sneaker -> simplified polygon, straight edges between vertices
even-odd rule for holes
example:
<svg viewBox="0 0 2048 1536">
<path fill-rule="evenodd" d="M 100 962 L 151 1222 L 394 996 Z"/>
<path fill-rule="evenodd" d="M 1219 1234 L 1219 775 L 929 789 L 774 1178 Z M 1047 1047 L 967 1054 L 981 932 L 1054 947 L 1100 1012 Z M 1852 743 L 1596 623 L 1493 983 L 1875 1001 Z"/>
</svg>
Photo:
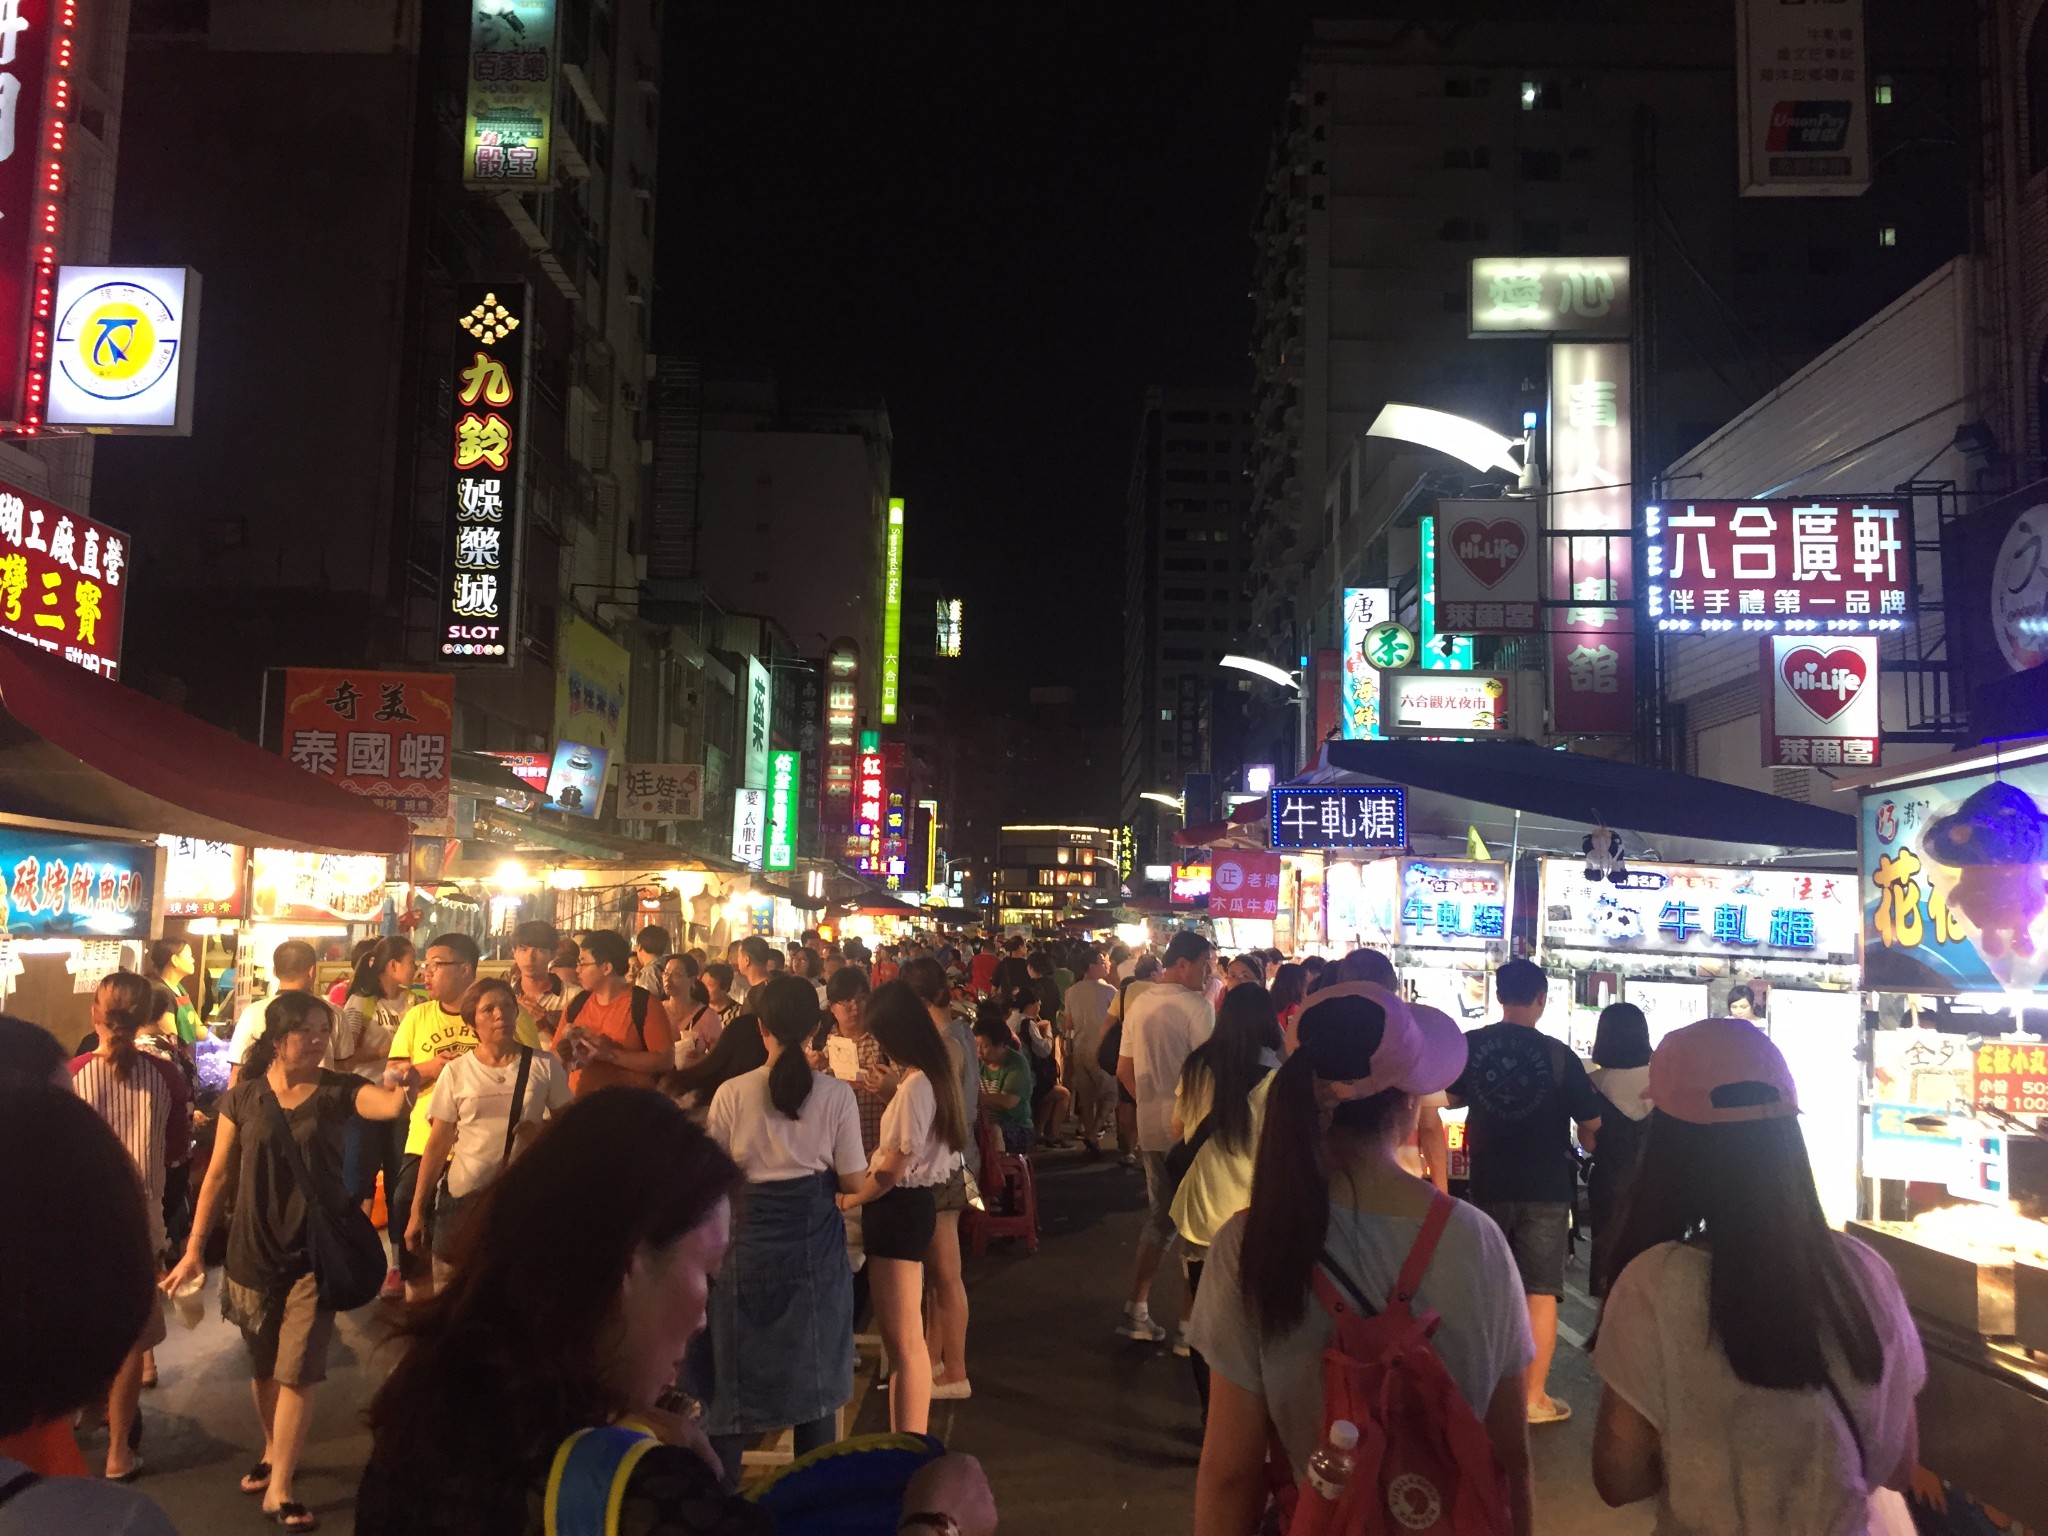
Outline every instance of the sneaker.
<svg viewBox="0 0 2048 1536">
<path fill-rule="evenodd" d="M 1135 1153 L 1124 1153 L 1120 1159 L 1121 1167 L 1131 1169 L 1138 1167 L 1138 1159 Z"/>
<path fill-rule="evenodd" d="M 964 1378 L 960 1381 L 949 1383 L 935 1382 L 932 1387 L 930 1396 L 933 1401 L 962 1400 L 970 1399 L 972 1395 L 971 1381 Z"/>
<path fill-rule="evenodd" d="M 1143 1342 L 1155 1343 L 1164 1341 L 1167 1337 L 1166 1331 L 1147 1314 L 1138 1314 L 1127 1306 L 1116 1332 L 1122 1337 Z"/>
<path fill-rule="evenodd" d="M 1527 1422 L 1532 1425 L 1567 1422 L 1572 1416 L 1572 1410 L 1569 1404 L 1547 1393 L 1541 1406 L 1530 1408 Z"/>
<path fill-rule="evenodd" d="M 1185 1326 L 1181 1326 L 1175 1330 L 1172 1346 L 1172 1353 L 1179 1358 L 1189 1358 L 1192 1352 Z"/>
<path fill-rule="evenodd" d="M 381 1301 L 396 1301 L 404 1299 L 404 1288 L 403 1279 L 399 1269 L 393 1267 L 387 1271 L 387 1275 L 379 1291 L 377 1299 Z"/>
</svg>

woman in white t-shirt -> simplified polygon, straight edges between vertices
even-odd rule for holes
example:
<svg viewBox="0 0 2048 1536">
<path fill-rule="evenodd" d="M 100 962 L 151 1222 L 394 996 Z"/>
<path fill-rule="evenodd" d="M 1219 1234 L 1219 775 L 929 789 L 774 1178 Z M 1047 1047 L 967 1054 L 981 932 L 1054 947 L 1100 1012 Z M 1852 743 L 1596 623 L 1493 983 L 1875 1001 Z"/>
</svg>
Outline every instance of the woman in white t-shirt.
<svg viewBox="0 0 2048 1536">
<path fill-rule="evenodd" d="M 1381 1307 L 1426 1225 L 1442 1225 L 1412 1301 L 1416 1312 L 1435 1311 L 1441 1320 L 1431 1342 L 1464 1399 L 1482 1420 L 1503 1472 L 1515 1536 L 1530 1536 L 1532 1515 L 1525 1376 L 1535 1353 L 1518 1273 L 1502 1233 L 1485 1215 L 1402 1170 L 1397 1153 L 1414 1123 L 1418 1099 L 1454 1082 L 1466 1061 L 1463 1035 L 1417 1018 L 1397 996 L 1373 983 L 1347 981 L 1312 994 L 1299 1016 L 1296 1047 L 1269 1087 L 1250 1207 L 1225 1224 L 1212 1245 L 1188 1333 L 1211 1368 L 1211 1394 L 1196 1491 L 1195 1536 L 1241 1536 L 1257 1528 L 1268 1496 L 1266 1450 L 1276 1431 L 1297 1481 L 1323 1433 L 1325 1351 L 1335 1336 L 1335 1321 L 1314 1292 L 1317 1271 Z"/>
<path fill-rule="evenodd" d="M 1926 1379 L 1925 1356 L 1896 1279 L 1877 1253 L 1827 1226 L 1812 1183 L 1791 1075 L 1778 1049 L 1747 1020 L 1709 1019 L 1670 1033 L 1658 1045 L 1649 1066 L 1650 1130 L 1611 1258 L 1615 1274 L 1592 1356 L 1605 1385 L 1592 1449 L 1595 1487 L 1611 1506 L 1656 1497 L 1658 1532 L 1705 1536 L 1864 1536 L 1874 1489 L 1905 1489 L 1917 1461 L 1916 1395 Z"/>
<path fill-rule="evenodd" d="M 400 1020 L 413 1000 L 410 990 L 416 968 L 415 947 L 411 939 L 395 935 L 379 939 L 356 967 L 335 1019 L 328 1066 L 380 1085 Z M 388 1197 L 397 1190 L 408 1123 L 403 1115 L 389 1123 L 356 1118 L 349 1124 L 344 1151 L 344 1185 L 350 1197 L 365 1204 L 374 1198 L 377 1175 L 382 1172 Z"/>
<path fill-rule="evenodd" d="M 936 1192 L 950 1182 L 967 1142 L 967 1124 L 959 1086 L 945 1042 L 911 985 L 899 980 L 884 984 L 869 996 L 865 1013 L 867 1028 L 903 1075 L 882 1115 L 879 1140 L 863 1181 L 838 1199 L 842 1210 L 862 1209 L 862 1238 L 878 1326 L 891 1363 L 891 1430 L 922 1434 L 926 1431 L 932 1386 L 930 1357 L 922 1319 L 924 1261 L 936 1229 Z"/>
<path fill-rule="evenodd" d="M 746 1442 L 763 1433 L 790 1425 L 798 1456 L 834 1440 L 837 1410 L 852 1396 L 853 1295 L 843 1219 L 834 1198 L 864 1185 L 866 1167 L 854 1094 L 846 1082 L 812 1071 L 803 1050 L 820 1021 L 815 989 L 802 978 L 778 974 L 751 990 L 748 1001 L 768 1053 L 767 1065 L 721 1083 L 712 1098 L 705 1128 L 744 1171 L 749 1184 L 724 1265 L 710 1288 L 708 1327 L 690 1361 L 691 1391 L 706 1404 L 705 1429 L 735 1482 Z"/>
</svg>

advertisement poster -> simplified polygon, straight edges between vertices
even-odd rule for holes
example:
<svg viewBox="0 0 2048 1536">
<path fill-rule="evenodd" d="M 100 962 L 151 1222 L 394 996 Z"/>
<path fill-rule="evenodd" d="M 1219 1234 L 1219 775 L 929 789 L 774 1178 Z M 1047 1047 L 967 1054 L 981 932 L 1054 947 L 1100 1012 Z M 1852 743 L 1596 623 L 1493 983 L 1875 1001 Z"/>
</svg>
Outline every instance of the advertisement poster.
<svg viewBox="0 0 2048 1536">
<path fill-rule="evenodd" d="M 2006 768 L 2002 774 L 1971 774 L 1914 786 L 1866 792 L 1860 805 L 1864 984 L 1884 990 L 1942 993 L 2036 989 L 2048 971 L 2048 811 L 2048 763 L 2032 762 Z"/>
<path fill-rule="evenodd" d="M 166 917 L 240 918 L 244 915 L 249 849 L 231 843 L 165 835 L 158 839 L 166 854 L 162 909 Z"/>
<path fill-rule="evenodd" d="M 149 937 L 157 873 L 157 847 L 95 839 L 81 839 L 12 827 L 0 829 L 0 877 L 6 881 L 6 935 L 17 938 L 74 937 Z"/>
<path fill-rule="evenodd" d="M 619 769 L 619 794 L 614 806 L 620 818 L 667 821 L 702 821 L 703 765 L 627 764 Z"/>
<path fill-rule="evenodd" d="M 493 751 L 482 754 L 500 762 L 512 775 L 536 790 L 545 792 L 552 765 L 552 754 L 539 752 Z"/>
<path fill-rule="evenodd" d="M 1303 787 L 1277 786 L 1270 791 L 1270 845 L 1274 848 L 1325 848 L 1400 849 L 1406 846 L 1405 791 L 1397 786 Z"/>
<path fill-rule="evenodd" d="M 440 654 L 454 663 L 482 666 L 512 666 L 517 660 L 517 579 L 526 423 L 526 330 L 529 296 L 523 283 L 465 283 L 456 286 L 451 385 L 453 399 L 450 472 L 444 520 L 442 591 L 439 619 Z"/>
<path fill-rule="evenodd" d="M 1760 641 L 1763 766 L 1874 766 L 1880 759 L 1878 639 L 1874 636 L 1834 636 L 1772 635 Z"/>
<path fill-rule="evenodd" d="M 391 810 L 422 820 L 449 816 L 450 749 L 453 727 L 454 679 L 445 674 L 287 668 L 285 674 L 282 751 L 294 765 Z"/>
<path fill-rule="evenodd" d="M 1649 1038 L 1653 1048 L 1673 1030 L 1709 1017 L 1709 987 L 1703 983 L 1644 980 L 1630 977 L 1622 979 L 1623 1000 L 1633 1004 L 1643 1011 L 1649 1026 Z"/>
<path fill-rule="evenodd" d="M 258 922 L 367 922 L 379 916 L 386 898 L 387 860 L 377 855 L 336 855 L 258 847 L 252 851 L 251 917 Z"/>
<path fill-rule="evenodd" d="M 751 869 L 761 869 L 765 850 L 767 791 L 761 788 L 743 787 L 735 791 L 733 831 L 731 853 L 734 860 Z"/>
<path fill-rule="evenodd" d="M 1341 739 L 1380 739 L 1380 673 L 1367 659 L 1366 636 L 1392 618 L 1391 594 L 1388 588 L 1345 588 L 1343 598 L 1342 678 L 1340 692 Z"/>
<path fill-rule="evenodd" d="M 1278 917 L 1282 861 L 1279 854 L 1219 848 L 1213 852 L 1209 910 L 1211 915 L 1270 921 Z"/>
<path fill-rule="evenodd" d="M 1791 4 L 1784 0 L 1739 0 L 1736 6 L 1739 190 L 1742 196 L 1857 196 L 1869 189 L 1871 177 L 1868 114 L 1871 86 L 1864 68 L 1863 0 L 1830 0 L 1824 4 Z"/>
<path fill-rule="evenodd" d="M 1582 860 L 1546 858 L 1541 861 L 1541 943 L 1544 948 L 1789 960 L 1848 965 L 1856 960 L 1855 886 L 1848 876 L 1761 869 L 1630 863 L 1621 883 L 1585 880 Z"/>
<path fill-rule="evenodd" d="M 1511 726 L 1509 674 L 1492 672 L 1453 672 L 1426 670 L 1392 670 L 1382 672 L 1383 732 L 1390 737 L 1464 737 L 1506 734 Z"/>
<path fill-rule="evenodd" d="M 1535 335 L 1628 338 L 1632 324 L 1630 266 L 1628 257 L 1532 255 L 1476 258 L 1471 262 L 1470 331 L 1473 338 Z"/>
<path fill-rule="evenodd" d="M 197 350 L 187 338 L 196 337 L 201 279 L 191 268 L 64 266 L 57 271 L 52 366 L 49 377 L 48 422 L 125 435 L 190 435 Z"/>
<path fill-rule="evenodd" d="M 585 818 L 596 818 L 601 811 L 610 754 L 603 748 L 566 739 L 558 744 L 552 761 L 546 794 L 548 804 L 555 809 Z"/>
<path fill-rule="evenodd" d="M 1445 630 L 1465 633 L 1528 634 L 1540 629 L 1541 502 L 1533 499 L 1495 499 L 1483 501 L 1438 501 L 1437 520 L 1441 532 L 1437 553 L 1437 620 Z"/>
<path fill-rule="evenodd" d="M 1399 943 L 1399 911 L 1400 895 L 1398 863 L 1392 859 L 1355 860 L 1333 859 L 1326 864 L 1324 879 L 1326 923 L 1329 945 L 1340 952 L 1361 947 L 1389 950 Z"/>
<path fill-rule="evenodd" d="M 0 630 L 112 681 L 119 673 L 123 613 L 130 567 L 130 543 L 124 533 L 8 485 L 0 483 Z"/>
<path fill-rule="evenodd" d="M 553 185 L 551 142 L 557 71 L 555 0 L 472 0 L 468 82 L 465 109 L 463 182 L 472 188 L 533 193 Z"/>
<path fill-rule="evenodd" d="M 1505 864 L 1423 859 L 1399 860 L 1401 943 L 1416 947 L 1478 949 L 1506 941 L 1508 910 L 1507 876 Z"/>
<path fill-rule="evenodd" d="M 630 679 L 630 660 L 626 649 L 572 608 L 562 607 L 557 637 L 555 726 L 557 741 L 578 741 L 616 756 L 623 755 Z"/>
<path fill-rule="evenodd" d="M 1552 731 L 1563 735 L 1628 734 L 1635 728 L 1635 670 L 1632 463 L 1632 395 L 1630 351 L 1626 342 L 1557 343 L 1551 347 L 1550 488 L 1547 513 L 1549 592 L 1579 605 L 1551 612 L 1549 644 Z"/>
<path fill-rule="evenodd" d="M 1911 509 L 1905 502 L 1853 499 L 1837 501 L 1675 502 L 1644 507 L 1647 617 L 1661 630 L 1679 633 L 1786 631 L 1877 632 L 1898 629 L 1913 606 Z"/>
</svg>

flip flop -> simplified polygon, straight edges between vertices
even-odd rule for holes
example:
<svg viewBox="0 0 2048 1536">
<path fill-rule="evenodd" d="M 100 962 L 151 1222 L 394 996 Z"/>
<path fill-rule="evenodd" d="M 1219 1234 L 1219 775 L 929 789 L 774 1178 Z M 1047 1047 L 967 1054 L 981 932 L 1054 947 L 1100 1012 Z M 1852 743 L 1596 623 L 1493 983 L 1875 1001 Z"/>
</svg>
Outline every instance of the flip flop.
<svg viewBox="0 0 2048 1536">
<path fill-rule="evenodd" d="M 137 1458 L 126 1472 L 119 1474 L 108 1472 L 104 1474 L 104 1479 L 109 1482 L 122 1483 L 131 1483 L 143 1472 L 145 1465 L 141 1458 Z"/>
<path fill-rule="evenodd" d="M 257 1461 L 243 1476 L 238 1485 L 241 1492 L 250 1495 L 260 1494 L 266 1490 L 269 1484 L 272 1470 L 271 1465 L 266 1461 Z"/>
<path fill-rule="evenodd" d="M 265 1518 L 273 1522 L 286 1532 L 312 1532 L 318 1528 L 318 1517 L 304 1504 L 294 1501 L 286 1501 L 273 1510 L 264 1510 Z"/>
<path fill-rule="evenodd" d="M 1553 1396 L 1546 1395 L 1542 1407 L 1531 1410 L 1528 1415 L 1528 1424 L 1535 1425 L 1565 1422 L 1572 1417 L 1572 1410 L 1569 1404 Z"/>
</svg>

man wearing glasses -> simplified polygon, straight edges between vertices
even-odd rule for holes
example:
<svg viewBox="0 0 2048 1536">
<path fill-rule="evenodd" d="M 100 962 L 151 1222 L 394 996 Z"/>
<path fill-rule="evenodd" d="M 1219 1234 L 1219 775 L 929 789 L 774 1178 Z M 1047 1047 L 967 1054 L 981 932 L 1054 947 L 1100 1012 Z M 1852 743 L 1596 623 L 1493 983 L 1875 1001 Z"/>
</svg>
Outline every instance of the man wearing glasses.
<svg viewBox="0 0 2048 1536">
<path fill-rule="evenodd" d="M 660 1076 L 674 1067 L 674 1038 L 666 1010 L 657 1005 L 652 993 L 626 980 L 631 954 L 624 936 L 610 930 L 593 930 L 579 940 L 577 978 L 584 991 L 570 1001 L 563 1015 L 564 1027 L 557 1036 L 557 1048 L 571 1068 L 571 1091 L 577 1098 L 603 1087 L 621 1085 L 655 1087 Z"/>
<path fill-rule="evenodd" d="M 420 969 L 429 998 L 405 1012 L 389 1050 L 392 1063 L 411 1061 L 422 1079 L 409 1124 L 397 1190 L 387 1193 L 387 1211 L 409 1212 L 413 1209 L 420 1164 L 431 1130 L 428 1114 L 434 1083 L 449 1062 L 477 1046 L 475 1033 L 463 1015 L 459 1004 L 475 980 L 480 951 L 475 941 L 464 933 L 445 933 L 428 941 Z M 433 1295 L 431 1258 L 412 1254 L 402 1242 L 393 1242 L 406 1301 L 419 1301 Z M 385 1295 L 394 1289 L 387 1277 Z"/>
</svg>

